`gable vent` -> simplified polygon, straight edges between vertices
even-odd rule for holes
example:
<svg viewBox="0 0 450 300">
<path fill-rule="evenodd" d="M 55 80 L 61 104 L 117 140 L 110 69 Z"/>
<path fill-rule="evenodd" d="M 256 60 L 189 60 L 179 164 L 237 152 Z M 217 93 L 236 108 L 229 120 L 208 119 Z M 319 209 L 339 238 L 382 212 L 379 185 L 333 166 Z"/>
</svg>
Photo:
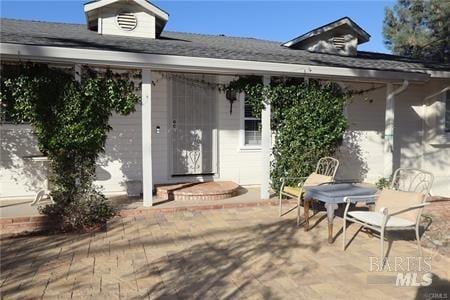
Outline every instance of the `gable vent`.
<svg viewBox="0 0 450 300">
<path fill-rule="evenodd" d="M 137 20 L 136 16 L 132 13 L 121 13 L 117 15 L 117 23 L 120 28 L 124 30 L 131 31 L 135 29 L 137 25 Z"/>
<path fill-rule="evenodd" d="M 331 39 L 331 40 L 333 44 L 336 49 L 344 50 L 345 48 L 345 44 L 346 42 L 344 37 L 335 37 Z"/>
</svg>

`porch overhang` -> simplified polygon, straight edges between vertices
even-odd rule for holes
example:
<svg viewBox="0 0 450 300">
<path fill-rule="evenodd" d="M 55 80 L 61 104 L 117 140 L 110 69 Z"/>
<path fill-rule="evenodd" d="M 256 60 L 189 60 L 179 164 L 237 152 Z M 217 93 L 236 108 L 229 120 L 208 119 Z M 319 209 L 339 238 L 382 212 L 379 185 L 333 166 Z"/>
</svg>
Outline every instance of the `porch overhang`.
<svg viewBox="0 0 450 300">
<path fill-rule="evenodd" d="M 432 77 L 450 77 L 450 72 L 429 72 L 393 71 L 310 65 L 278 63 L 258 61 L 251 61 L 195 57 L 140 53 L 60 47 L 28 45 L 20 44 L 0 43 L 0 53 L 3 60 L 27 60 L 73 64 L 84 64 L 125 68 L 149 68 L 156 71 L 192 72 L 221 74 L 228 75 L 238 75 L 242 74 L 249 75 L 281 76 L 303 77 L 364 82 L 379 82 L 400 83 L 406 80 L 412 83 L 422 83 L 427 81 Z"/>
</svg>

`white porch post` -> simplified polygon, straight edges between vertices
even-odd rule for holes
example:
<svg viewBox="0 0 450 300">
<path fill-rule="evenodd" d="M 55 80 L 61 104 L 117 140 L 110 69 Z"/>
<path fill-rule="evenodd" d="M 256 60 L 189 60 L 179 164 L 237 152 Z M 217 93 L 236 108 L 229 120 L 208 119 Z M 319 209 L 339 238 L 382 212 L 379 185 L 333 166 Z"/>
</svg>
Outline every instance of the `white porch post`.
<svg viewBox="0 0 450 300">
<path fill-rule="evenodd" d="M 394 110 L 395 106 L 395 100 L 394 93 L 393 84 L 389 83 L 387 85 L 386 107 L 385 110 L 385 120 L 384 143 L 384 160 L 383 177 L 388 178 L 392 175 L 393 169 L 393 151 L 394 147 L 393 143 L 394 125 L 394 118 L 395 114 Z"/>
<path fill-rule="evenodd" d="M 142 69 L 142 164 L 143 186 L 143 207 L 151 207 L 153 204 L 153 191 L 152 168 L 152 158 L 151 135 L 152 130 L 151 119 L 151 87 L 152 89 L 151 70 L 149 69 Z"/>
<path fill-rule="evenodd" d="M 262 112 L 261 119 L 262 126 L 261 133 L 261 140 L 262 156 L 261 154 L 262 165 L 261 186 L 260 195 L 261 199 L 269 199 L 270 195 L 269 191 L 270 185 L 270 170 L 271 140 L 271 107 L 268 99 L 264 99 L 264 108 Z M 263 82 L 266 86 L 270 85 L 270 76 L 263 76 Z"/>
</svg>

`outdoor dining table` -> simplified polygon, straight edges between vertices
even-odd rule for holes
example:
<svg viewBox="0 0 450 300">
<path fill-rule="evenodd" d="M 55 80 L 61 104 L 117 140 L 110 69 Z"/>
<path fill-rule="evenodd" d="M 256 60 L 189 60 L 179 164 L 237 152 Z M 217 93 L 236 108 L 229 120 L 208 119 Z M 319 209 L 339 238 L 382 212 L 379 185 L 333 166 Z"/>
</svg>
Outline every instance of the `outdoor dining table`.
<svg viewBox="0 0 450 300">
<path fill-rule="evenodd" d="M 333 243 L 333 222 L 335 211 L 340 203 L 344 203 L 344 197 L 357 196 L 372 195 L 376 193 L 377 189 L 371 185 L 359 183 L 329 183 L 331 184 L 326 184 L 315 186 L 304 187 L 305 191 L 304 198 L 305 224 L 305 231 L 309 231 L 309 209 L 310 201 L 314 199 L 323 202 L 327 211 L 328 227 L 328 243 Z M 368 199 L 369 202 L 373 202 L 373 199 Z"/>
</svg>

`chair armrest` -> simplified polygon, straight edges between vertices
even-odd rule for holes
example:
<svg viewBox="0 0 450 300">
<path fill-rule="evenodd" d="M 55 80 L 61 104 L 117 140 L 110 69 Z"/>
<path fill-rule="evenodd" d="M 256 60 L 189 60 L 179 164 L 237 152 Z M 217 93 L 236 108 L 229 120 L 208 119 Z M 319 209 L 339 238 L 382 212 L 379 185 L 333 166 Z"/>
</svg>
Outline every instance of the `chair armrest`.
<svg viewBox="0 0 450 300">
<path fill-rule="evenodd" d="M 344 197 L 343 201 L 345 202 L 343 203 L 358 202 L 370 202 L 368 201 L 367 200 L 372 200 L 374 201 L 378 195 L 374 194 L 370 195 L 352 196 L 350 196 Z M 373 201 L 369 201 L 371 202 Z"/>
<path fill-rule="evenodd" d="M 285 185 L 287 179 L 294 179 L 298 181 L 297 185 L 298 187 L 302 187 L 307 178 L 308 177 L 282 177 L 281 180 L 281 189 L 282 191 Z"/>
<path fill-rule="evenodd" d="M 308 177 L 300 177 L 299 179 L 299 183 L 296 185 L 299 187 L 303 187 L 303 186 L 306 181 Z"/>
<path fill-rule="evenodd" d="M 420 204 L 414 205 L 406 207 L 400 207 L 390 208 L 395 211 L 391 212 L 393 213 L 389 213 L 389 209 L 384 207 L 380 209 L 380 212 L 390 217 L 390 216 L 394 216 L 411 210 L 423 208 L 431 203 L 422 203 Z"/>
<path fill-rule="evenodd" d="M 292 179 L 297 180 L 299 181 L 298 186 L 308 178 L 306 177 L 294 177 L 290 176 L 292 177 L 282 177 L 281 180 L 284 186 L 284 182 L 285 183 L 287 179 Z"/>
</svg>

